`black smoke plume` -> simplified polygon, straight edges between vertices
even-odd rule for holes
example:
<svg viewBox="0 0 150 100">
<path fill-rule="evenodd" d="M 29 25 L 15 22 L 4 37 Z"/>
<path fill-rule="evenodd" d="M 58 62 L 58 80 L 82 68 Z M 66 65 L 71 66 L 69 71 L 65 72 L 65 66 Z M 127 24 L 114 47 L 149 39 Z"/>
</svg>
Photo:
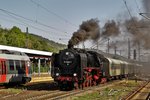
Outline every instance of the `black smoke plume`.
<svg viewBox="0 0 150 100">
<path fill-rule="evenodd" d="M 135 45 L 138 45 L 140 43 L 141 44 L 142 42 L 143 47 L 146 49 L 150 49 L 150 36 L 149 31 L 150 33 L 150 26 L 149 28 L 150 24 L 147 20 L 141 19 L 140 21 L 138 18 L 134 17 L 133 18 L 125 21 L 125 24 L 127 31 L 133 35 L 133 41 Z"/>
<path fill-rule="evenodd" d="M 79 43 L 87 40 L 88 39 L 96 40 L 100 37 L 100 33 L 99 20 L 97 19 L 89 19 L 91 20 L 83 21 L 82 23 L 77 31 L 73 33 L 73 35 L 69 41 L 68 44 L 68 48 L 70 48 L 74 46 L 75 45 L 79 44 Z"/>
<path fill-rule="evenodd" d="M 107 37 L 112 36 L 116 36 L 120 34 L 121 33 L 119 29 L 119 25 L 113 20 L 110 21 L 110 20 L 106 22 L 103 28 L 102 36 Z"/>
</svg>

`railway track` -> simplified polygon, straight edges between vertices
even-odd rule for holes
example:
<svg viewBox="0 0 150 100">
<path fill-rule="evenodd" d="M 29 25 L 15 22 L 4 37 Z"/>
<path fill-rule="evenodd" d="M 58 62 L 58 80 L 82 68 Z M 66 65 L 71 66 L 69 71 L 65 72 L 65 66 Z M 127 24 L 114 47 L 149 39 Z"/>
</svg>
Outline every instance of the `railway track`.
<svg viewBox="0 0 150 100">
<path fill-rule="evenodd" d="M 0 86 L 0 89 L 5 89 L 7 87 L 4 86 Z"/>
<path fill-rule="evenodd" d="M 133 91 L 124 97 L 123 100 L 132 100 L 130 99 L 137 100 L 135 99 L 142 100 L 150 100 L 150 81 L 146 81 L 143 85 L 137 88 Z"/>
<path fill-rule="evenodd" d="M 110 87 L 119 83 L 123 81 L 115 81 L 113 82 L 109 82 L 105 84 L 103 84 L 96 86 L 86 88 L 82 90 L 78 89 L 80 90 L 66 91 L 68 92 L 60 91 L 64 93 L 53 95 L 53 96 L 48 98 L 44 98 L 45 99 L 48 100 L 61 100 L 59 99 L 63 100 L 61 99 L 68 100 L 72 98 L 70 97 L 81 95 L 87 93 L 92 93 L 94 91 L 102 89 L 109 87 Z M 42 97 L 42 99 L 39 100 L 43 100 L 43 99 Z"/>
<path fill-rule="evenodd" d="M 27 90 L 20 92 L 16 94 L 11 94 L 5 95 L 1 97 L 0 96 L 0 100 L 55 100 L 64 99 L 68 99 L 76 95 L 77 96 L 88 92 L 88 93 L 98 90 L 112 86 L 121 82 L 123 81 L 120 81 L 116 80 L 118 81 L 113 81 L 103 84 L 101 84 L 98 86 L 89 87 L 82 90 L 78 89 L 80 90 L 64 91 L 60 91 L 57 89 L 51 90 L 53 89 L 49 90 L 49 87 L 47 90 L 43 90 L 45 89 L 39 91 L 38 89 L 38 91 L 35 89 Z M 43 87 L 43 84 L 42 85 Z"/>
<path fill-rule="evenodd" d="M 61 100 L 59 99 L 63 100 L 61 99 L 65 100 L 69 100 L 72 98 L 70 97 L 78 96 L 88 93 L 92 93 L 92 92 L 101 90 L 105 88 L 107 88 L 118 84 L 122 82 L 123 81 L 120 81 L 116 80 L 118 81 L 113 81 L 103 84 L 99 84 L 101 85 L 86 88 L 83 90 L 74 90 L 66 94 L 61 95 L 51 98 L 47 99 L 50 100 Z"/>
<path fill-rule="evenodd" d="M 69 100 L 76 96 L 80 96 L 84 95 L 88 93 L 92 93 L 96 91 L 100 91 L 106 88 L 107 88 L 118 85 L 119 84 L 123 82 L 127 82 L 124 80 L 113 80 L 115 81 L 111 81 L 107 83 L 98 85 L 99 86 L 94 86 L 86 88 L 85 88 L 82 90 L 78 89 L 80 90 L 64 91 L 60 91 L 57 86 L 53 83 L 48 82 L 46 83 L 41 83 L 37 84 L 39 83 L 29 84 L 27 85 L 25 90 L 18 93 L 15 93 L 0 95 L 0 100 L 60 100 L 61 99 L 65 100 Z M 146 86 L 146 83 L 142 85 L 144 87 L 145 84 Z M 150 89 L 149 85 L 147 88 L 149 87 Z M 147 84 L 149 84 L 148 82 Z"/>
</svg>

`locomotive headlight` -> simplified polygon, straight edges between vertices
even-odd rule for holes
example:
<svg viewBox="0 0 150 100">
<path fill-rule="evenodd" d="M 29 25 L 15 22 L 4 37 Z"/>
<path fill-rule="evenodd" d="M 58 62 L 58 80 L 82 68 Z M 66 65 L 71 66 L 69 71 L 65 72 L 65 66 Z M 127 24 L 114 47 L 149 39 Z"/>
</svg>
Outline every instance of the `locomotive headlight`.
<svg viewBox="0 0 150 100">
<path fill-rule="evenodd" d="M 56 76 L 59 76 L 59 73 L 56 73 Z"/>
<path fill-rule="evenodd" d="M 74 73 L 73 76 L 77 76 L 77 73 Z"/>
<path fill-rule="evenodd" d="M 66 55 L 69 55 L 69 52 L 66 52 Z"/>
</svg>

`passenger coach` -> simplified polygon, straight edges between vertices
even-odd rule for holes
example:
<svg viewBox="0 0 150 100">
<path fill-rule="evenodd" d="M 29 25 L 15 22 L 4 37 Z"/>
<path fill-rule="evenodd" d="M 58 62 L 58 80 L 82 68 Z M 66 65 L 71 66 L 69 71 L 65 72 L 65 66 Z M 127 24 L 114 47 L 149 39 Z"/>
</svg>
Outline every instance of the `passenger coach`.
<svg viewBox="0 0 150 100">
<path fill-rule="evenodd" d="M 0 84 L 9 83 L 25 84 L 26 83 L 31 81 L 31 72 L 30 61 L 29 57 L 25 54 L 21 52 L 17 52 L 5 50 L 0 50 Z"/>
</svg>

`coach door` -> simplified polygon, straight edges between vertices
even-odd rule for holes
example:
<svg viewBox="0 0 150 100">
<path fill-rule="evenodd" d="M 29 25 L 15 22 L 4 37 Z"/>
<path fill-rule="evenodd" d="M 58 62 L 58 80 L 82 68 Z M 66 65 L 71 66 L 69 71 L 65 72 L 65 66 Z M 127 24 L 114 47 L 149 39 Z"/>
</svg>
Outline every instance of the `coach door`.
<svg viewBox="0 0 150 100">
<path fill-rule="evenodd" d="M 4 60 L 0 60 L 0 83 L 3 82 L 7 81 L 6 80 L 6 64 Z"/>
</svg>

